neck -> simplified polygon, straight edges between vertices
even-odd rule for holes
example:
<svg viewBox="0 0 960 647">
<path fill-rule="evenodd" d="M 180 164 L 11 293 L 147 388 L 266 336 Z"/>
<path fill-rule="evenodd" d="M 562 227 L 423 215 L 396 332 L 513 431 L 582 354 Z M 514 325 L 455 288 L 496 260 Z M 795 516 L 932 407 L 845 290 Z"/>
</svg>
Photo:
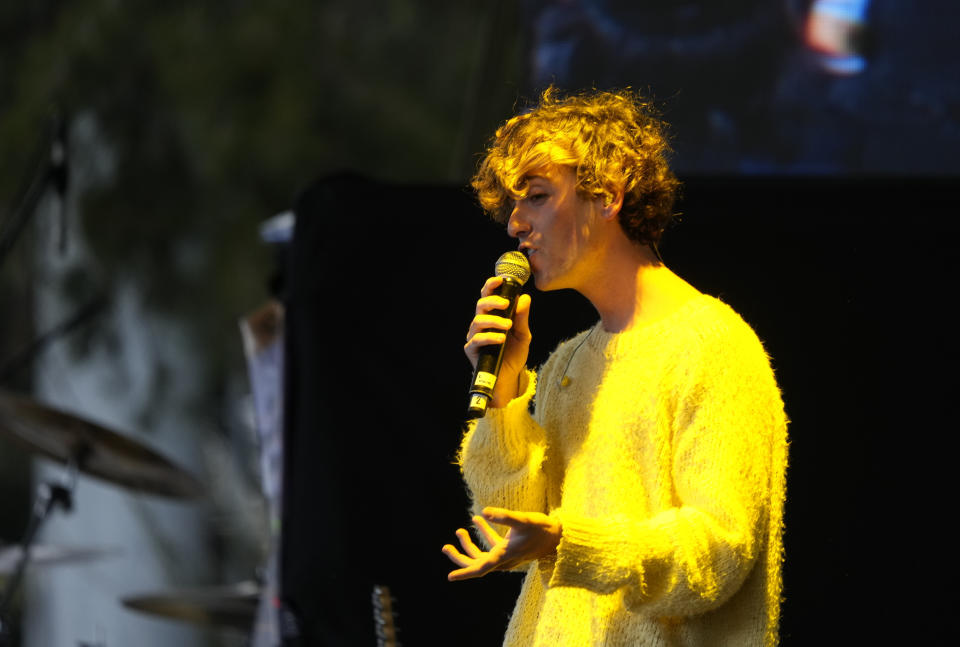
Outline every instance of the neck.
<svg viewBox="0 0 960 647">
<path fill-rule="evenodd" d="M 620 332 L 644 325 L 668 316 L 699 292 L 659 261 L 649 247 L 638 245 L 624 238 L 625 245 L 610 246 L 604 260 L 596 266 L 600 269 L 588 287 L 580 290 L 598 311 L 604 329 L 609 332 Z"/>
</svg>

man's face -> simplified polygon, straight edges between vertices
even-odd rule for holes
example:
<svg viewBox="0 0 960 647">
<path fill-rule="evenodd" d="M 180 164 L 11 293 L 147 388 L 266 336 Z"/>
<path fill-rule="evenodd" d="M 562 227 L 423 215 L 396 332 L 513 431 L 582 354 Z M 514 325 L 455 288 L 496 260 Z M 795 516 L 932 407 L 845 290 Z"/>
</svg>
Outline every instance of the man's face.
<svg viewBox="0 0 960 647">
<path fill-rule="evenodd" d="M 539 169 L 528 175 L 528 196 L 515 203 L 507 224 L 508 234 L 519 239 L 519 249 L 528 255 L 537 288 L 541 290 L 552 290 L 566 288 L 580 289 L 590 279 L 592 259 L 596 256 L 598 243 L 595 233 L 601 200 L 585 200 L 576 193 L 576 173 L 571 167 L 557 166 Z"/>
</svg>

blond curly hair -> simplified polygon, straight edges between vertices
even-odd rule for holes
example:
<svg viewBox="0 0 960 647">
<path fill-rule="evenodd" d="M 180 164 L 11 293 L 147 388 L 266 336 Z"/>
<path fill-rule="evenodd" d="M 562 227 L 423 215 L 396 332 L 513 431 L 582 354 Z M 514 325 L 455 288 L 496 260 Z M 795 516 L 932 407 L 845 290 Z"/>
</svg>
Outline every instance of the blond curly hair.
<svg viewBox="0 0 960 647">
<path fill-rule="evenodd" d="M 565 96 L 551 86 L 541 96 L 538 104 L 531 110 L 513 117 L 497 130 L 471 182 L 483 209 L 499 222 L 507 223 L 514 201 L 527 197 L 528 175 L 535 170 L 553 166 L 568 166 L 576 171 L 578 195 L 586 199 L 601 198 L 608 205 L 621 189 L 625 196 L 618 220 L 630 240 L 656 248 L 673 213 L 679 182 L 668 166 L 667 157 L 671 151 L 667 139 L 665 123 L 656 116 L 650 103 L 631 90 L 587 92 Z"/>
</svg>

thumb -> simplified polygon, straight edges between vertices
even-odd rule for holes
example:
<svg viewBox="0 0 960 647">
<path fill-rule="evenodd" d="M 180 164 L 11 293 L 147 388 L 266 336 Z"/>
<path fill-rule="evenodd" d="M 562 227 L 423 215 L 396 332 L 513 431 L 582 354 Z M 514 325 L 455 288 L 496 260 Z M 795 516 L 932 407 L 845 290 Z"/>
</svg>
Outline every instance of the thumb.
<svg viewBox="0 0 960 647">
<path fill-rule="evenodd" d="M 522 523 L 521 515 L 511 510 L 494 507 L 486 507 L 481 511 L 482 517 L 491 522 L 497 523 L 511 527 L 518 523 Z"/>
<path fill-rule="evenodd" d="M 512 329 L 514 333 L 525 338 L 530 336 L 529 317 L 531 302 L 531 297 L 527 294 L 521 294 L 518 298 L 514 316 Z"/>
</svg>

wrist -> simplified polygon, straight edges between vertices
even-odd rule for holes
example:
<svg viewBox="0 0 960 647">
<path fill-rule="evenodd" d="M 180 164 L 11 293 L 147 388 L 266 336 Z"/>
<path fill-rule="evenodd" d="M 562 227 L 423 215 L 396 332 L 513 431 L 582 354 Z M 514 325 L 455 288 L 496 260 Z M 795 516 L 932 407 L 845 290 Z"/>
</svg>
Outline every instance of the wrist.
<svg viewBox="0 0 960 647">
<path fill-rule="evenodd" d="M 490 403 L 491 408 L 501 408 L 505 407 L 512 401 L 525 393 L 529 384 L 529 379 L 525 367 L 517 375 L 515 379 L 508 376 L 502 376 L 498 381 L 492 397 Z M 509 388 L 501 391 L 500 386 L 513 385 L 513 389 Z"/>
</svg>

